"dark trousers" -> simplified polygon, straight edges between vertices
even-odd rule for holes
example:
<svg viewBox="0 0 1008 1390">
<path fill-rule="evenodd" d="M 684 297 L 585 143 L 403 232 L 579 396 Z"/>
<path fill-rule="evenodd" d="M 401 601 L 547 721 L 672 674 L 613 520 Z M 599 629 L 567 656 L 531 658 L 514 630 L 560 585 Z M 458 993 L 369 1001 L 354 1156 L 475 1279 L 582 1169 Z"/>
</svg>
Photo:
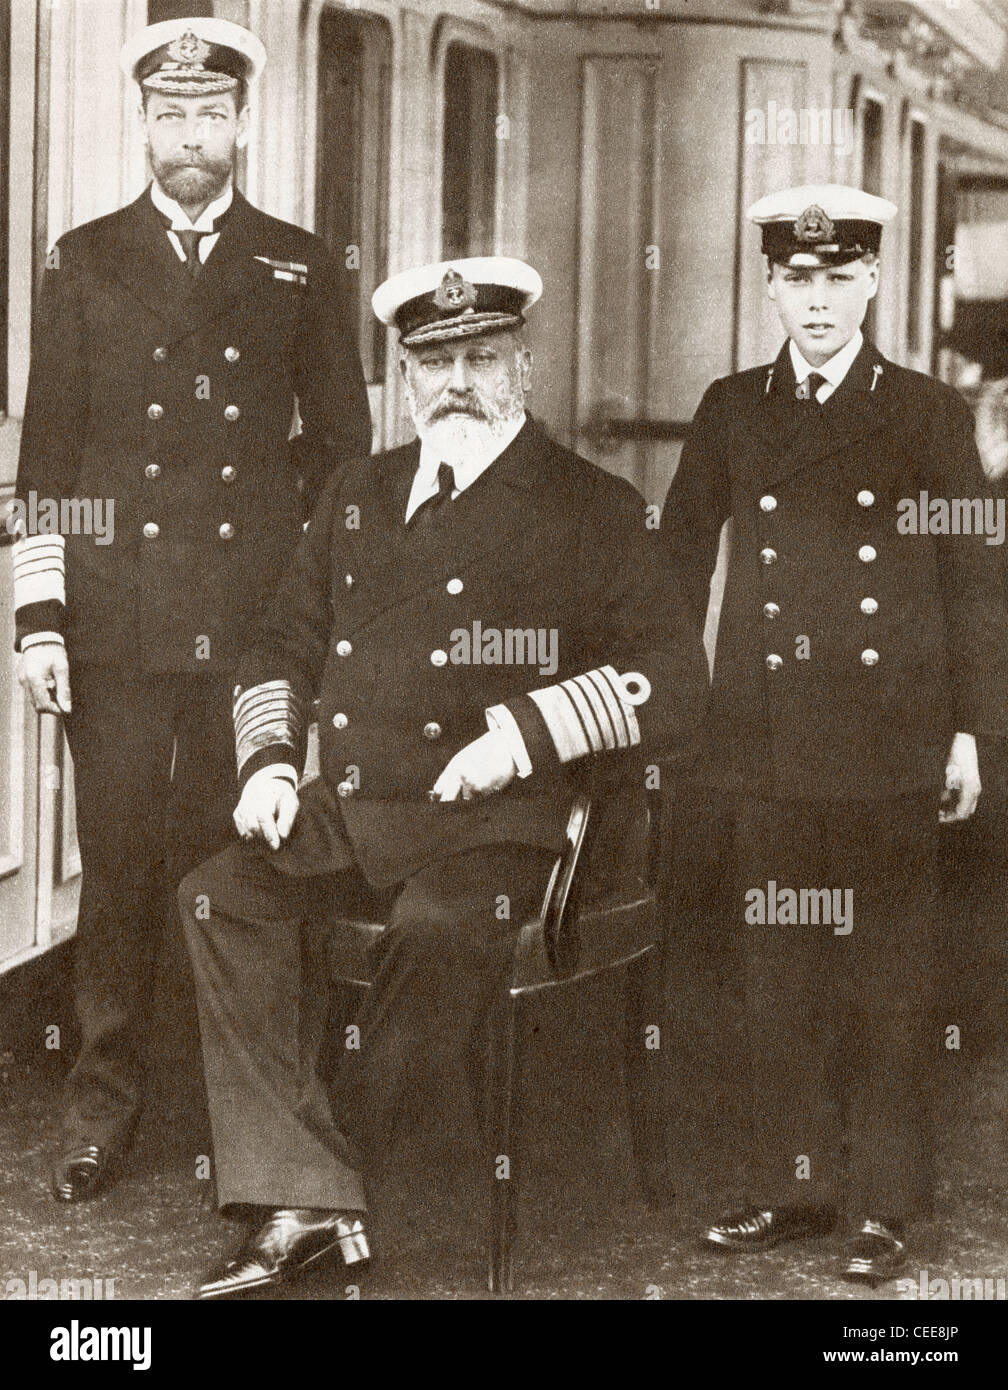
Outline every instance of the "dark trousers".
<svg viewBox="0 0 1008 1390">
<path fill-rule="evenodd" d="M 173 896 L 183 874 L 227 841 L 236 794 L 229 681 L 208 677 L 130 673 L 120 668 L 71 667 L 73 712 L 64 720 L 74 768 L 77 834 L 82 864 L 81 895 L 74 951 L 74 995 L 81 1036 L 80 1053 L 65 1086 L 62 1123 L 65 1136 L 114 1146 L 127 1140 L 144 1097 L 148 1042 L 164 1020 L 153 1007 L 152 986 L 158 949 L 164 945 L 176 1022 L 189 1021 L 189 1035 L 196 1031 L 185 952 L 181 949 Z"/>
<path fill-rule="evenodd" d="M 376 891 L 356 867 L 340 872 L 281 872 L 259 846 L 233 845 L 187 876 L 178 894 L 195 980 L 220 1203 L 358 1210 L 366 1206 L 361 1170 L 389 1152 L 420 1110 L 420 1123 L 438 1123 L 438 1099 L 419 1085 L 433 1052 L 464 1078 L 484 1051 L 484 1026 L 505 994 L 515 938 L 525 916 L 539 909 L 554 855 L 545 851 L 513 844 L 483 846 L 433 862 L 392 890 Z M 372 984 L 358 1016 L 359 1046 L 343 1049 L 335 1079 L 325 1076 L 322 1064 L 329 1011 L 330 954 L 341 926 L 333 918 L 357 915 L 388 924 L 373 950 Z"/>
<path fill-rule="evenodd" d="M 752 1200 L 771 1207 L 791 1203 L 835 1203 L 844 1193 L 850 1214 L 896 1220 L 926 1211 L 930 1203 L 932 1146 L 928 1114 L 928 1094 L 938 1080 L 945 1056 L 943 1032 L 931 1009 L 938 847 L 937 796 L 929 793 L 861 803 L 743 801 L 735 807 L 736 931 L 743 933 L 747 966 L 748 1088 L 752 1106 Z M 755 923 L 752 889 L 766 890 L 772 881 L 780 889 L 851 889 L 853 911 L 851 931 L 838 935 L 834 925 Z"/>
</svg>

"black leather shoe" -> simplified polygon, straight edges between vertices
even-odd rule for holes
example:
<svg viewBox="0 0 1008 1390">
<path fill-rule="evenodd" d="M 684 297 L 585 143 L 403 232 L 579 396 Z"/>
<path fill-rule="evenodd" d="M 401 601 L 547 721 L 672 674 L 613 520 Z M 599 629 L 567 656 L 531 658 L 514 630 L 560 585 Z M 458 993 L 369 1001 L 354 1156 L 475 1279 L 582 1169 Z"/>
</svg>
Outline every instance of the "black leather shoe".
<svg viewBox="0 0 1008 1390">
<path fill-rule="evenodd" d="M 774 1210 L 751 1208 L 729 1216 L 706 1231 L 704 1237 L 706 1242 L 724 1250 L 760 1252 L 791 1240 L 828 1234 L 835 1224 L 836 1214 L 834 1208 L 791 1206 Z"/>
<path fill-rule="evenodd" d="M 65 1142 L 53 1161 L 51 1178 L 53 1195 L 60 1202 L 73 1203 L 93 1198 L 107 1185 L 114 1168 L 114 1156 L 111 1150 L 93 1143 L 81 1142 Z"/>
<path fill-rule="evenodd" d="M 908 1258 L 907 1246 L 901 1234 L 879 1221 L 867 1218 L 856 1237 L 849 1243 L 844 1276 L 848 1281 L 869 1286 L 874 1288 L 895 1278 L 906 1266 Z"/>
<path fill-rule="evenodd" d="M 267 1287 L 288 1281 L 328 1258 L 341 1258 L 345 1266 L 366 1262 L 370 1254 L 362 1221 L 357 1213 L 344 1214 L 306 1209 L 277 1209 L 243 1244 L 235 1256 L 216 1271 L 200 1286 L 197 1297 L 202 1300 L 240 1296 L 255 1289 Z"/>
</svg>

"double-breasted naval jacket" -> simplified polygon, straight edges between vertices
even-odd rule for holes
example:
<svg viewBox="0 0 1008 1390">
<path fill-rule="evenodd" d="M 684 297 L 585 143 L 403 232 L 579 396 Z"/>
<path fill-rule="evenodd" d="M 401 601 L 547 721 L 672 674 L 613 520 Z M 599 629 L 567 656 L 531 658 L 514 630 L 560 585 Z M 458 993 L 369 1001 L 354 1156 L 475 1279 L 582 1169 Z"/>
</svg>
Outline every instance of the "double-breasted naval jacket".
<svg viewBox="0 0 1008 1390">
<path fill-rule="evenodd" d="M 786 343 L 775 363 L 715 381 L 701 401 L 663 509 L 661 531 L 673 577 L 688 595 L 695 623 L 702 627 L 723 521 L 733 518 L 733 533 L 715 653 L 712 694 L 703 729 L 697 776 L 704 785 L 729 794 L 771 798 L 866 799 L 934 786 L 937 800 L 950 741 L 956 731 L 999 736 L 1005 728 L 1008 637 L 1000 555 L 984 534 L 944 534 L 929 521 L 932 500 L 981 500 L 991 495 L 975 450 L 972 413 L 955 391 L 927 376 L 899 367 L 866 342 L 843 382 L 823 405 L 795 399 L 795 380 Z"/>
<path fill-rule="evenodd" d="M 708 686 L 705 657 L 634 488 L 559 446 L 530 418 L 499 459 L 453 501 L 403 522 L 421 447 L 417 442 L 367 460 L 327 486 L 243 673 L 235 712 L 242 779 L 266 764 L 295 761 L 313 700 L 317 700 L 321 777 L 303 797 L 291 847 L 276 859 L 298 857 L 311 827 L 322 821 L 330 866 L 334 830 L 375 881 L 393 881 L 427 859 L 482 843 L 512 841 L 552 848 L 561 842 L 572 797 L 579 786 L 610 797 L 625 788 L 643 800 L 646 764 L 688 742 L 695 728 Z M 431 806 L 427 794 L 452 755 L 487 731 L 487 710 L 520 729 L 532 771 L 502 791 L 468 804 Z"/>
<path fill-rule="evenodd" d="M 212 253 L 194 281 L 172 248 L 147 191 L 131 205 L 67 233 L 54 247 L 36 305 L 30 374 L 16 493 L 27 510 L 31 498 L 102 499 L 115 505 L 112 543 L 98 545 L 90 535 L 65 536 L 65 611 L 53 596 L 23 606 L 18 615 L 19 640 L 32 631 L 62 630 L 73 662 L 127 663 L 152 671 L 231 671 L 330 473 L 370 448 L 371 427 L 346 276 L 319 238 L 253 208 L 237 191 Z M 295 407 L 303 430 L 290 443 Z"/>
</svg>

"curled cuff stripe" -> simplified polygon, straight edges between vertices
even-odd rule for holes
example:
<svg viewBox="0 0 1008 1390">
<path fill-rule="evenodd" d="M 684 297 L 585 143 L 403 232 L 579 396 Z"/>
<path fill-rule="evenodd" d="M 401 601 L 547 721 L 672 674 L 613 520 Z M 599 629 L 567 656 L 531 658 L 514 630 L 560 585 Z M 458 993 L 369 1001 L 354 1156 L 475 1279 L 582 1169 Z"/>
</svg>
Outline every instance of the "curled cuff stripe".
<svg viewBox="0 0 1008 1390">
<path fill-rule="evenodd" d="M 630 701 L 621 679 L 612 666 L 606 666 L 590 674 L 597 685 L 604 688 L 608 700 L 622 722 L 622 728 L 625 733 L 626 741 L 620 740 L 620 747 L 637 746 L 641 740 L 639 725 L 634 704 Z"/>
<path fill-rule="evenodd" d="M 14 604 L 17 609 L 31 604 L 53 600 L 65 605 L 65 537 L 45 535 L 24 537 L 14 542 L 13 550 Z"/>
</svg>

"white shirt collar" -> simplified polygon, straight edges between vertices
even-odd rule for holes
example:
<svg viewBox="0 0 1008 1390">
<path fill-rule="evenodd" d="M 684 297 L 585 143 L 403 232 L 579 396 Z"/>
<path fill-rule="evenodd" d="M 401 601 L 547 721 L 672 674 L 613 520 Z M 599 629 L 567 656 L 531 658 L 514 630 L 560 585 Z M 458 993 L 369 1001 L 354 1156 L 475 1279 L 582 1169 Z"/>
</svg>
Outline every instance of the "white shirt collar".
<svg viewBox="0 0 1008 1390">
<path fill-rule="evenodd" d="M 493 449 L 454 466 L 455 487 L 452 494 L 453 499 L 473 483 L 512 443 L 525 423 L 527 418 L 524 412 L 494 441 Z M 408 521 L 415 510 L 438 490 L 437 474 L 439 465 L 443 460 L 429 443 L 422 440 L 419 463 L 414 478 L 404 520 Z"/>
<path fill-rule="evenodd" d="M 225 212 L 230 206 L 233 200 L 233 184 L 229 182 L 224 192 L 205 209 L 196 222 L 192 222 L 182 207 L 165 193 L 155 179 L 151 185 L 151 199 L 157 209 L 172 219 L 171 231 L 192 230 L 209 233 L 213 232 L 214 220 Z"/>
<path fill-rule="evenodd" d="M 801 384 L 813 372 L 818 372 L 834 390 L 840 386 L 861 349 L 864 341 L 860 328 L 851 340 L 822 366 L 814 367 L 809 364 L 795 344 L 793 339 L 789 340 L 790 356 L 797 384 Z"/>
</svg>

